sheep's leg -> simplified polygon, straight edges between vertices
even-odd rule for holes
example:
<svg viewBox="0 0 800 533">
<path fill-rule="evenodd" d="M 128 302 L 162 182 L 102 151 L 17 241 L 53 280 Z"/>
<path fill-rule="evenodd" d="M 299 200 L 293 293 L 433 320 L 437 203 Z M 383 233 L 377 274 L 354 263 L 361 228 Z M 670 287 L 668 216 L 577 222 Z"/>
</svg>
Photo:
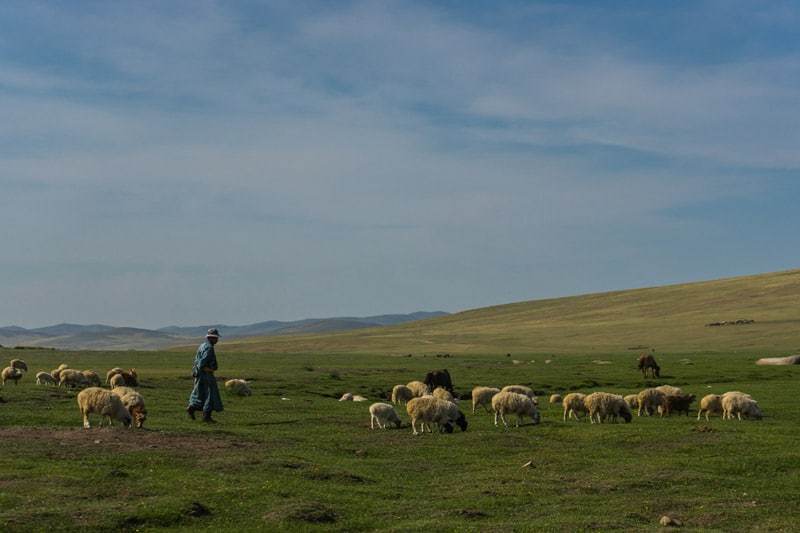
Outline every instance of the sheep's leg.
<svg viewBox="0 0 800 533">
<path fill-rule="evenodd" d="M 472 408 L 472 413 L 475 414 L 476 412 L 476 406 L 477 406 L 475 401 L 473 401 Z"/>
<path fill-rule="evenodd" d="M 370 429 L 373 430 L 374 430 L 374 425 L 375 417 L 372 413 L 371 415 L 370 420 Z"/>
<path fill-rule="evenodd" d="M 88 417 L 88 413 L 82 410 L 83 420 L 83 426 L 85 429 L 89 429 L 90 427 L 90 423 Z"/>
<path fill-rule="evenodd" d="M 498 424 L 498 413 L 499 412 L 495 411 L 494 416 L 494 425 L 497 426 Z"/>
<path fill-rule="evenodd" d="M 412 417 L 411 419 L 411 423 L 412 427 L 413 435 L 417 435 L 417 432 L 415 424 L 416 420 L 416 419 Z"/>
<path fill-rule="evenodd" d="M 741 413 L 742 412 L 737 412 L 737 416 L 739 421 L 741 421 L 742 420 Z"/>
<path fill-rule="evenodd" d="M 701 419 L 702 411 L 703 410 L 698 410 L 698 414 L 697 419 L 699 421 Z"/>
<path fill-rule="evenodd" d="M 500 418 L 502 421 L 506 430 L 508 429 L 508 424 L 504 416 L 504 414 L 501 410 L 500 414 Z"/>
<path fill-rule="evenodd" d="M 567 417 L 568 409 L 564 409 L 563 412 L 563 421 L 565 422 L 567 421 Z"/>
</svg>

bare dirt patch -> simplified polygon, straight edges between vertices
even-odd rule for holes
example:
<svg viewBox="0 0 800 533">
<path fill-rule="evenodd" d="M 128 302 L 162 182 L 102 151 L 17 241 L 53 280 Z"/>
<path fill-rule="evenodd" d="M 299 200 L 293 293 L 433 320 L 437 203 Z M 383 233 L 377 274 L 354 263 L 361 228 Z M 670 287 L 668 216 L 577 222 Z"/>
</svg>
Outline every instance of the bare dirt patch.
<svg viewBox="0 0 800 533">
<path fill-rule="evenodd" d="M 0 428 L 0 441 L 8 444 L 31 445 L 41 444 L 50 446 L 59 445 L 72 450 L 95 450 L 100 447 L 120 452 L 150 450 L 162 450 L 194 455 L 200 452 L 209 452 L 251 448 L 256 444 L 246 441 L 209 435 L 165 433 L 157 431 L 133 430 L 118 428 L 95 428 L 88 430 L 76 428 L 53 428 L 16 426 Z"/>
</svg>

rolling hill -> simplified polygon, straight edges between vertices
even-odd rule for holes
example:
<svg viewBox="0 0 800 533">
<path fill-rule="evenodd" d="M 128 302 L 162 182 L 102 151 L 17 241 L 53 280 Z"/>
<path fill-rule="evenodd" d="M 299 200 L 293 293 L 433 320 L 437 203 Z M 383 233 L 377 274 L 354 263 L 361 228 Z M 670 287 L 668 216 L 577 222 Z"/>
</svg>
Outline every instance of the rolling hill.
<svg viewBox="0 0 800 533">
<path fill-rule="evenodd" d="M 289 337 L 256 337 L 224 343 L 224 350 L 254 352 L 290 352 L 433 353 L 442 352 L 465 353 L 588 353 L 617 352 L 652 347 L 660 352 L 689 353 L 698 351 L 783 353 L 800 351 L 800 269 L 782 272 L 683 284 L 514 303 L 466 311 L 438 318 L 394 326 L 320 335 L 296 335 Z M 755 321 L 749 324 L 709 326 L 713 322 L 730 322 L 742 319 Z"/>
</svg>

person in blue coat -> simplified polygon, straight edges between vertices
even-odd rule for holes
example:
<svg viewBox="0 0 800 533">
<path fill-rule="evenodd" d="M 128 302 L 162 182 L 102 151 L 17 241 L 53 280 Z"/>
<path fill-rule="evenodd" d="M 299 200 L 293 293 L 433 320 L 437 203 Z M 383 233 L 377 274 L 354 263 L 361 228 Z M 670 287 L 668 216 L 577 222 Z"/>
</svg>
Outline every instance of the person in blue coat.
<svg viewBox="0 0 800 533">
<path fill-rule="evenodd" d="M 207 331 L 206 339 L 197 350 L 192 371 L 194 379 L 194 386 L 189 399 L 189 404 L 186 410 L 189 416 L 195 420 L 195 411 L 203 411 L 203 421 L 211 423 L 216 421 L 211 417 L 212 411 L 223 412 L 223 405 L 214 373 L 218 367 L 214 346 L 218 341 L 220 336 L 217 328 L 212 328 Z"/>
</svg>

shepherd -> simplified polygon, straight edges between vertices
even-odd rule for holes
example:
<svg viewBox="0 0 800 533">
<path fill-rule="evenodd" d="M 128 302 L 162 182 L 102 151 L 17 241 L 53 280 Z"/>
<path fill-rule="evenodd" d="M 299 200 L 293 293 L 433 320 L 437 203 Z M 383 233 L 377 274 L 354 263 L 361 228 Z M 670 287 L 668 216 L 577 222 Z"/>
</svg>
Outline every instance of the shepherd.
<svg viewBox="0 0 800 533">
<path fill-rule="evenodd" d="M 214 373 L 218 367 L 214 346 L 218 341 L 220 336 L 217 328 L 210 328 L 206 335 L 206 339 L 198 348 L 191 374 L 194 378 L 194 386 L 189 399 L 189 404 L 186 411 L 191 419 L 195 420 L 195 411 L 203 411 L 203 421 L 209 423 L 216 422 L 212 417 L 212 411 L 223 412 L 223 405 Z"/>
</svg>

